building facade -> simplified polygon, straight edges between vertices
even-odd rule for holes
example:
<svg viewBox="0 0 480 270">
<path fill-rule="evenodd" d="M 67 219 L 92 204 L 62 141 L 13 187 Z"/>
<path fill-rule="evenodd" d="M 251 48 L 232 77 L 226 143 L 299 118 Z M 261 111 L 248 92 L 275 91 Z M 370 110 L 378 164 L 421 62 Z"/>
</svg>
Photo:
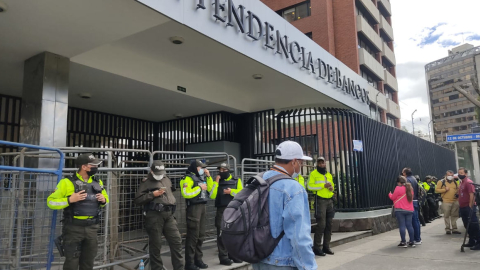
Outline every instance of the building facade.
<svg viewBox="0 0 480 270">
<path fill-rule="evenodd" d="M 396 62 L 394 50 L 394 39 L 391 16 L 392 16 L 390 0 L 344 0 L 340 1 L 326 0 L 261 0 L 268 6 L 318 44 L 364 78 L 369 83 L 370 109 L 370 117 L 392 126 L 400 128 L 400 110 L 398 98 L 398 85 L 396 77 Z"/>
<path fill-rule="evenodd" d="M 435 142 L 442 143 L 446 141 L 446 135 L 452 135 L 470 133 L 472 125 L 478 121 L 475 105 L 470 102 L 467 98 L 454 89 L 455 85 L 463 88 L 471 94 L 478 98 L 478 95 L 473 88 L 471 80 L 473 78 L 478 80 L 480 76 L 480 47 L 475 47 L 469 44 L 465 44 L 448 51 L 448 56 L 430 63 L 425 66 L 427 86 L 428 87 L 430 111 L 434 123 L 432 132 L 435 138 Z"/>
</svg>

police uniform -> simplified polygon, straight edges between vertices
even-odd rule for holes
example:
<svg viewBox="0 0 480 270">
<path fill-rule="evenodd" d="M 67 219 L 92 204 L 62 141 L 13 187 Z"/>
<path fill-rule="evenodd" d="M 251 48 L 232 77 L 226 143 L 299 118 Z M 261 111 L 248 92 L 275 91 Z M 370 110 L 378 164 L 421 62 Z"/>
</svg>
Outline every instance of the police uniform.
<svg viewBox="0 0 480 270">
<path fill-rule="evenodd" d="M 325 184 L 330 183 L 334 189 L 333 177 L 330 173 L 326 172 L 323 174 L 316 169 L 310 173 L 307 189 L 316 193 L 316 207 L 315 216 L 317 224 L 315 229 L 314 244 L 314 252 L 318 255 L 324 256 L 325 251 L 330 254 L 333 254 L 330 249 L 329 245 L 330 245 L 332 229 L 332 222 L 335 214 L 333 200 L 334 192 L 325 187 Z M 320 161 L 326 161 L 322 157 L 317 160 Z M 322 237 L 323 239 L 323 249 L 319 248 L 322 246 Z"/>
<path fill-rule="evenodd" d="M 196 167 L 207 167 L 202 162 L 197 160 L 191 163 L 184 177 L 180 182 L 181 192 L 182 196 L 186 199 L 187 209 L 186 208 L 187 220 L 187 232 L 185 244 L 185 269 L 197 269 L 196 266 L 203 269 L 208 268 L 208 265 L 204 264 L 202 258 L 203 258 L 202 245 L 205 238 L 206 208 L 206 204 L 208 199 L 207 192 L 211 190 L 212 180 L 210 176 L 206 177 L 207 179 L 204 179 L 204 175 L 200 175 Z M 201 189 L 200 185 L 205 183 L 205 180 L 211 184 L 207 186 L 207 191 Z"/>
<path fill-rule="evenodd" d="M 233 200 L 234 196 L 240 192 L 243 188 L 242 182 L 240 178 L 235 178 L 228 172 L 225 173 L 229 176 L 226 178 L 221 177 L 218 183 L 214 180 L 210 185 L 212 186 L 210 194 L 211 199 L 215 200 L 215 207 L 217 208 L 215 220 L 215 224 L 217 231 L 217 245 L 219 253 L 219 259 L 221 264 L 226 265 L 230 265 L 232 264 L 231 258 L 236 263 L 240 263 L 241 261 L 230 257 L 220 237 L 221 235 L 221 225 L 222 221 L 223 213 L 229 203 Z M 229 170 L 227 164 L 223 163 L 217 168 L 219 169 L 221 168 Z M 224 194 L 224 190 L 231 188 L 230 194 Z"/>
<path fill-rule="evenodd" d="M 134 203 L 138 205 L 143 206 L 145 218 L 145 226 L 149 239 L 149 257 L 151 261 L 151 270 L 163 270 L 163 264 L 160 252 L 161 252 L 162 234 L 164 235 L 169 245 L 172 263 L 174 270 L 183 270 L 184 266 L 183 257 L 181 253 L 182 249 L 182 241 L 181 237 L 174 214 L 176 207 L 176 200 L 173 193 L 175 189 L 170 180 L 166 175 L 165 166 L 161 161 L 154 161 L 151 168 L 151 173 L 148 174 L 147 178 L 143 179 L 135 196 Z M 165 191 L 162 195 L 155 197 L 154 191 L 161 189 Z"/>
<path fill-rule="evenodd" d="M 436 197 L 435 190 L 435 185 L 433 181 L 429 183 L 428 184 L 427 179 L 432 179 L 431 178 L 431 176 L 427 176 L 427 178 L 424 183 L 424 187 L 427 192 L 427 202 L 429 206 L 429 217 L 432 219 L 434 219 L 438 217 L 437 206 L 436 208 L 435 197 Z M 428 189 L 427 187 L 428 185 Z"/>
<path fill-rule="evenodd" d="M 103 185 L 103 182 L 92 175 L 86 180 L 77 172 L 70 177 L 64 178 L 58 184 L 54 193 L 47 198 L 47 203 L 48 207 L 54 210 L 64 209 L 63 229 L 62 230 L 63 246 L 65 257 L 64 270 L 88 270 L 93 269 L 94 261 L 97 251 L 99 223 L 101 209 L 110 201 Z M 100 165 L 102 162 L 90 154 L 79 155 L 76 161 L 77 167 L 81 168 L 82 165 Z M 70 203 L 70 197 L 73 193 L 77 193 L 85 189 L 87 197 L 83 200 L 74 203 Z M 99 202 L 95 196 L 100 192 L 105 198 L 105 203 Z"/>
</svg>

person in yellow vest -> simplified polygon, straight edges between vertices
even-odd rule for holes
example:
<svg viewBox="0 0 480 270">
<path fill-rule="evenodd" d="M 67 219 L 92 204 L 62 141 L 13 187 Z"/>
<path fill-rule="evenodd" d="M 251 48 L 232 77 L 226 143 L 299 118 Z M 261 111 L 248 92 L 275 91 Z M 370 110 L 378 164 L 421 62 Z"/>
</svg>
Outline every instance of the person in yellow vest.
<svg viewBox="0 0 480 270">
<path fill-rule="evenodd" d="M 317 168 L 310 173 L 307 189 L 316 193 L 316 205 L 315 216 L 317 224 L 315 231 L 313 251 L 318 256 L 325 256 L 326 254 L 333 255 L 334 253 L 329 247 L 331 239 L 332 225 L 333 218 L 335 214 L 333 201 L 332 197 L 334 196 L 334 187 L 333 176 L 327 172 L 325 158 L 321 157 L 317 159 Z M 323 239 L 323 246 L 322 243 L 322 237 Z"/>
<path fill-rule="evenodd" d="M 207 182 L 207 185 L 212 186 L 209 198 L 215 200 L 215 206 L 217 210 L 215 218 L 215 226 L 217 229 L 217 243 L 219 260 L 221 265 L 225 265 L 227 266 L 232 265 L 232 262 L 237 263 L 242 263 L 242 261 L 229 256 L 228 252 L 221 239 L 221 226 L 223 214 L 229 203 L 233 200 L 234 196 L 240 192 L 243 188 L 243 184 L 240 178 L 233 177 L 227 164 L 223 163 L 218 167 L 219 173 L 214 181 L 210 178 L 211 183 Z"/>
<path fill-rule="evenodd" d="M 305 187 L 305 180 L 302 175 L 300 175 L 296 178 L 294 179 L 299 182 L 302 186 L 304 189 Z"/>
<path fill-rule="evenodd" d="M 97 255 L 98 243 L 98 237 L 97 233 L 99 228 L 101 209 L 110 201 L 104 187 L 102 180 L 94 176 L 98 171 L 98 167 L 102 162 L 91 154 L 82 154 L 76 158 L 76 164 L 78 171 L 60 181 L 55 190 L 47 199 L 47 206 L 53 210 L 64 210 L 63 216 L 64 216 L 62 232 L 63 248 L 65 259 L 63 270 L 86 270 L 93 269 L 95 256 Z"/>
</svg>

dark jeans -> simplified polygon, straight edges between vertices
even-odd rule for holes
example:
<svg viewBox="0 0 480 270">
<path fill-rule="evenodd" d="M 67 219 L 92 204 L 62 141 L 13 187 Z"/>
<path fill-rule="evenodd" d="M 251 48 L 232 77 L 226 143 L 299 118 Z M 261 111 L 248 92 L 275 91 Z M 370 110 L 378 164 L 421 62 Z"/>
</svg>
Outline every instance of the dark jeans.
<svg viewBox="0 0 480 270">
<path fill-rule="evenodd" d="M 413 202 L 414 206 L 414 211 L 413 215 L 412 222 L 414 233 L 414 241 L 419 242 L 421 241 L 421 236 L 419 216 L 419 206 L 418 201 L 415 201 Z"/>
<path fill-rule="evenodd" d="M 406 239 L 405 236 L 406 234 L 405 229 L 409 230 L 408 231 L 409 237 L 409 242 L 413 242 L 414 240 L 414 231 L 412 223 L 413 212 L 401 211 L 395 211 L 395 215 L 398 223 L 401 240 L 402 243 L 406 243 Z"/>
<path fill-rule="evenodd" d="M 477 208 L 475 205 L 473 208 L 473 212 L 471 216 L 472 217 L 471 222 L 469 226 L 468 232 L 469 236 L 469 243 L 480 243 L 480 230 L 478 218 L 476 214 Z M 466 229 L 470 218 L 471 208 L 469 207 L 463 207 L 461 208 L 460 209 L 460 214 L 465 227 Z"/>
</svg>

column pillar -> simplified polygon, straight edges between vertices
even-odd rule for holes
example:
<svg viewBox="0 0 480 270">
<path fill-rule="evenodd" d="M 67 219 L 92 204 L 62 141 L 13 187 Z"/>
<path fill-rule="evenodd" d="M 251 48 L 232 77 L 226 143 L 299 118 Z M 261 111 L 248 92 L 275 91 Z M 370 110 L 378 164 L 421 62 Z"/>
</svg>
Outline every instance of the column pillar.
<svg viewBox="0 0 480 270">
<path fill-rule="evenodd" d="M 478 143 L 477 141 L 473 141 L 471 144 L 472 152 L 473 170 L 473 174 L 475 175 L 471 175 L 471 178 L 475 183 L 480 184 L 480 165 L 478 147 Z"/>
<path fill-rule="evenodd" d="M 48 52 L 43 52 L 26 60 L 24 64 L 24 74 L 22 98 L 22 104 L 20 128 L 20 141 L 25 143 L 50 147 L 59 147 L 66 146 L 67 126 L 68 100 L 69 70 L 70 62 L 68 58 Z"/>
</svg>

